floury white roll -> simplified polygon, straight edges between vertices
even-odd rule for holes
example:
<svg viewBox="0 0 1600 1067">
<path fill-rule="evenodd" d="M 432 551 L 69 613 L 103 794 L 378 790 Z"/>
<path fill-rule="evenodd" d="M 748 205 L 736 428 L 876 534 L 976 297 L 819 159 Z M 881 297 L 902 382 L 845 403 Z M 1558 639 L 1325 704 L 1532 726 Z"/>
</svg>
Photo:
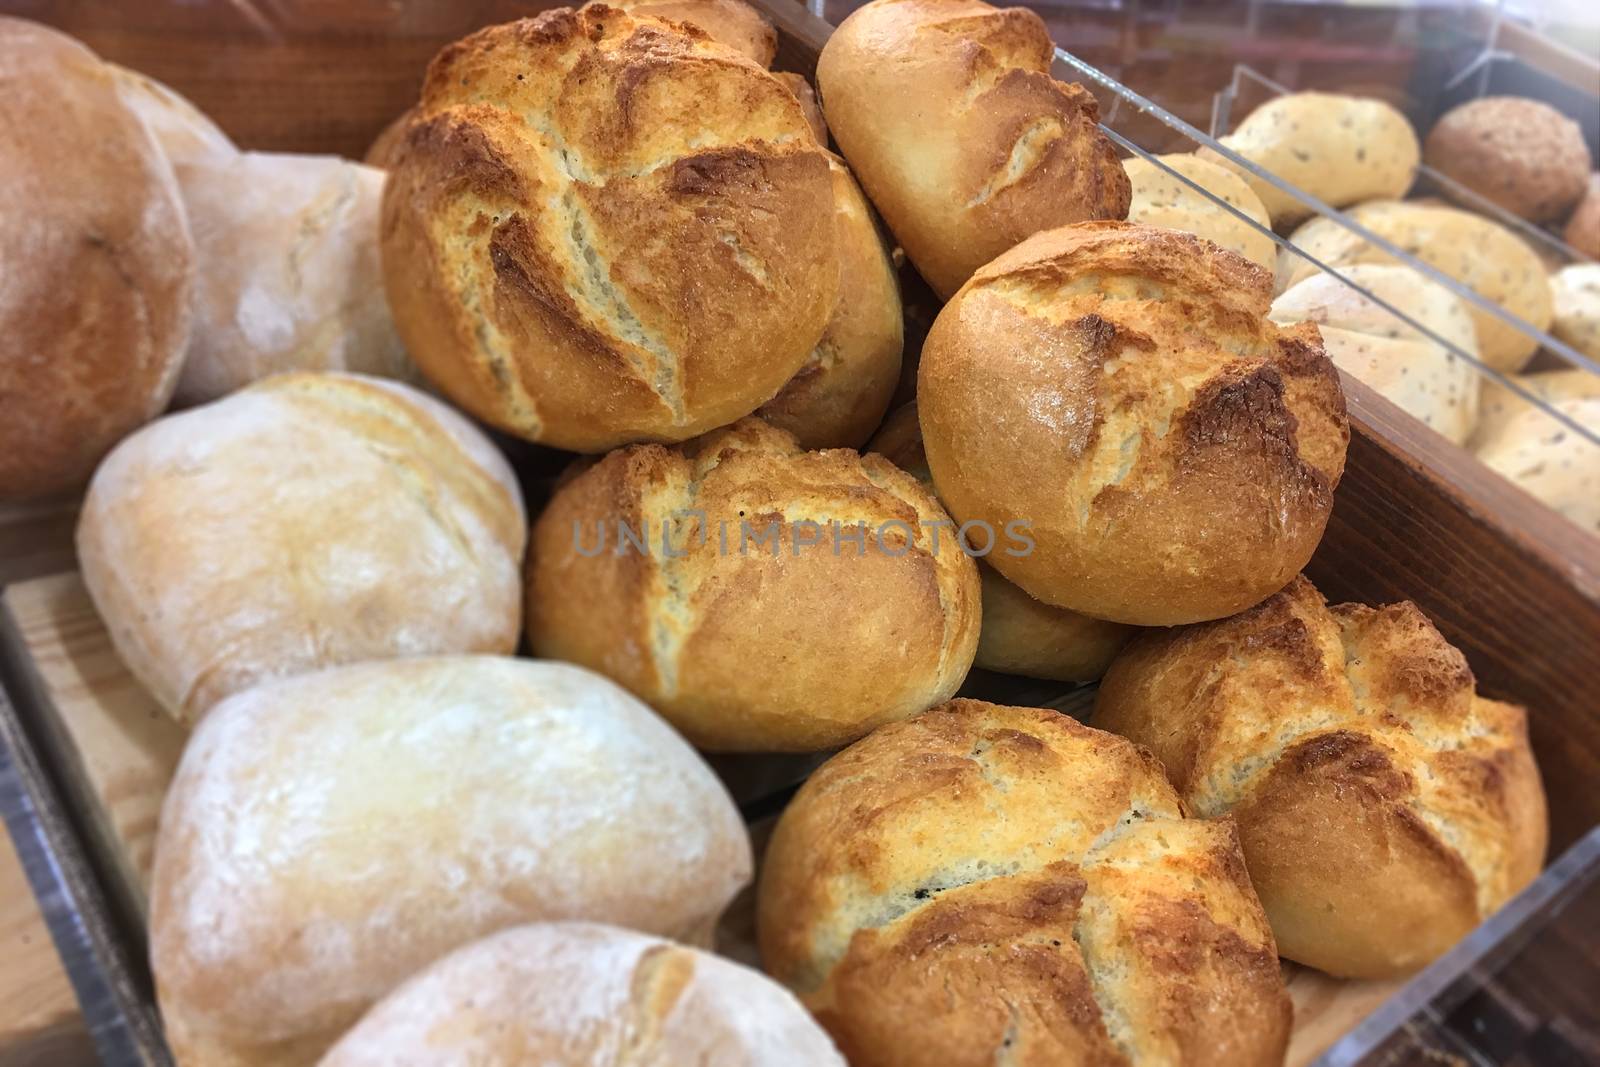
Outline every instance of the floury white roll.
<svg viewBox="0 0 1600 1067">
<path fill-rule="evenodd" d="M 648 708 L 605 679 L 570 665 L 495 657 L 446 657 L 359 664 L 264 685 L 229 698 L 206 718 L 187 747 L 163 810 L 154 866 L 150 923 L 152 962 L 165 1029 L 179 1067 L 298 1067 L 311 1064 L 378 999 L 447 952 L 497 931 L 535 921 L 583 918 L 705 945 L 714 922 L 753 871 L 748 837 L 731 798 L 701 759 Z"/>
</svg>

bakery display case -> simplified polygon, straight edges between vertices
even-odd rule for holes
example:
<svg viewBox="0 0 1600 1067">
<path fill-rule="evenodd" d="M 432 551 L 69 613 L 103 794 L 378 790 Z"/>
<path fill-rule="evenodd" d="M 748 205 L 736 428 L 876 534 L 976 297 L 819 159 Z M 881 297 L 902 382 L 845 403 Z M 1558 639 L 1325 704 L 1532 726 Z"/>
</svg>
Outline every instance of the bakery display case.
<svg viewBox="0 0 1600 1067">
<path fill-rule="evenodd" d="M 1101 130 L 1132 183 L 1132 221 L 1196 233 L 1272 272 L 1275 330 L 1314 321 L 1346 346 L 1338 363 L 1350 441 L 1324 533 L 1304 571 L 1330 602 L 1379 605 L 1408 600 L 1471 668 L 1465 692 L 1527 707 L 1527 733 L 1549 803 L 1549 846 L 1543 872 L 1460 943 L 1411 977 L 1338 978 L 1286 960 L 1282 970 L 1294 1011 L 1286 1063 L 1389 1065 L 1458 1057 L 1467 1062 L 1584 1063 L 1600 1052 L 1600 1019 L 1574 990 L 1594 984 L 1593 914 L 1600 899 L 1600 689 L 1600 539 L 1591 521 L 1569 521 L 1499 474 L 1596 458 L 1576 484 L 1600 490 L 1600 423 L 1589 420 L 1585 384 L 1550 386 L 1545 374 L 1595 375 L 1596 357 L 1555 327 L 1526 321 L 1419 256 L 1408 240 L 1269 171 L 1229 146 L 1243 119 L 1270 101 L 1304 89 L 1339 89 L 1392 101 L 1422 133 L 1451 105 L 1504 92 L 1533 95 L 1589 117 L 1588 144 L 1600 144 L 1600 100 L 1584 80 L 1597 68 L 1490 12 L 1463 5 L 1176 4 L 1038 5 L 1057 43 L 1052 74 L 1093 94 Z M 4 504 L 0 517 L 0 802 L 105 1063 L 173 1064 L 149 966 L 149 887 L 162 805 L 183 753 L 189 728 L 166 713 L 174 696 L 150 692 L 160 666 L 131 669 L 106 617 L 104 519 L 73 495 L 54 503 Z M 379 133 L 415 102 L 422 69 L 440 47 L 480 27 L 528 15 L 527 5 L 161 5 L 145 11 L 87 1 L 0 7 L 74 33 L 104 56 L 172 85 L 244 147 L 363 157 Z M 828 753 L 710 756 L 755 841 L 758 861 L 779 817 Z M 776 32 L 773 69 L 813 81 L 831 29 L 858 5 L 756 0 Z M 1095 725 L 1096 686 L 977 669 L 961 684 L 961 697 L 1054 710 Z M 588 474 L 562 474 L 570 455 L 495 431 L 530 516 Z M 908 369 L 895 389 L 896 406 L 913 390 L 916 358 L 944 303 L 901 255 L 896 257 Z M 1557 225 L 1532 224 L 1490 203 L 1472 209 L 1533 247 L 1541 286 L 1547 266 L 1593 265 Z M 747 887 L 723 917 L 714 942 L 720 954 L 759 968 L 756 893 Z M 1474 340 L 1477 316 L 1495 321 L 1526 350 L 1527 369 L 1497 367 Z M 1518 420 L 1531 444 L 1483 459 L 1482 422 Z M 715 684 L 735 692 L 745 671 L 759 682 L 761 647 L 727 640 L 740 662 Z M 1401 266 L 1329 254 L 1352 240 L 1374 243 Z M 894 408 L 870 447 L 915 474 L 894 452 Z M 1438 194 L 1450 180 L 1423 167 L 1414 197 Z M 586 452 L 603 417 L 584 416 L 570 432 Z M 831 749 L 850 737 L 806 733 L 790 747 Z M 587 627 L 587 609 L 543 620 L 547 630 Z M 384 458 L 360 482 L 376 493 L 395 468 Z M 552 593 L 568 609 L 585 605 L 581 582 Z M 984 599 L 1019 588 L 986 571 Z M 898 658 L 949 659 L 905 640 Z M 1264 205 L 1274 196 L 1295 206 L 1292 226 Z M 481 562 L 495 547 L 465 542 L 463 556 Z M 83 564 L 72 550 L 73 530 L 89 530 Z M 864 500 L 886 477 L 875 471 L 855 489 Z M 243 416 L 210 437 L 253 432 Z M 476 509 L 441 493 L 434 509 Z M 373 455 L 397 445 L 386 424 Z M 719 740 L 672 719 L 699 744 Z M 1404 357 L 1406 381 L 1382 375 Z M 282 440 L 243 447 L 295 451 Z M 193 633 L 196 648 L 224 635 Z"/>
</svg>

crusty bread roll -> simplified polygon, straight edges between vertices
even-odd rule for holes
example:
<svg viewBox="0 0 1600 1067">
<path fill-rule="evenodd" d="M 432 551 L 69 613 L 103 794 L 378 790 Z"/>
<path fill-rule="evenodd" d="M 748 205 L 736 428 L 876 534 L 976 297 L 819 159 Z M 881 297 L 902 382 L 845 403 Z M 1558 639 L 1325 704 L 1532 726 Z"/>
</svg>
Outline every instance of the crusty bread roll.
<svg viewBox="0 0 1600 1067">
<path fill-rule="evenodd" d="M 0 500 L 62 493 L 80 485 L 111 446 L 167 406 L 190 331 L 193 248 L 171 168 L 145 125 L 120 97 L 116 76 L 94 54 L 67 36 L 25 20 L 0 16 L 0 203 L 0 420 Z"/>
<path fill-rule="evenodd" d="M 1139 156 L 1123 161 L 1133 192 L 1127 219 L 1131 222 L 1189 232 L 1237 253 L 1267 269 L 1275 270 L 1277 247 L 1270 234 L 1253 228 L 1160 166 Z M 1248 216 L 1264 229 L 1271 230 L 1272 222 L 1260 198 L 1246 181 L 1230 170 L 1190 153 L 1158 155 L 1159 163 L 1182 175 Z"/>
<path fill-rule="evenodd" d="M 1232 822 L 1189 820 L 1154 759 L 1131 744 L 1052 711 L 956 700 L 910 720 L 883 727 L 824 764 L 801 788 L 771 837 L 758 888 L 758 934 L 764 966 L 801 996 L 855 1067 L 954 1067 L 1165 1064 L 1240 1067 L 1282 1064 L 1291 1012 L 1270 930 L 1246 873 Z"/>
<path fill-rule="evenodd" d="M 1237 821 L 1246 861 L 1284 956 L 1340 976 L 1377 977 L 1409 973 L 1437 957 L 1535 877 L 1542 863 L 1547 833 L 1544 795 L 1528 744 L 1524 710 L 1478 697 L 1466 660 L 1409 601 L 1374 609 L 1357 603 L 1329 606 L 1309 582 L 1301 577 L 1262 605 L 1222 622 L 1142 634 L 1118 657 L 1101 683 L 1092 722 L 1147 747 L 1161 760 L 1190 813 L 1209 818 L 1231 814 Z"/>
<path fill-rule="evenodd" d="M 1452 208 L 1392 201 L 1373 201 L 1351 209 L 1347 214 L 1360 225 L 1464 285 L 1538 330 L 1547 330 L 1551 321 L 1551 296 L 1544 268 L 1536 254 L 1511 231 L 1481 216 Z M 1334 220 L 1319 217 L 1292 233 L 1291 244 L 1333 269 L 1361 263 L 1394 263 L 1394 258 Z M 1468 306 L 1476 329 L 1481 360 L 1504 373 L 1520 369 L 1537 349 L 1537 340 L 1485 311 Z M 1280 253 L 1278 285 L 1281 291 L 1321 269 L 1305 258 L 1286 251 Z"/>
<path fill-rule="evenodd" d="M 123 442 L 95 473 L 77 529 L 77 548 L 85 582 L 125 664 L 167 710 L 190 724 L 220 698 L 267 679 L 360 660 L 450 652 L 511 652 L 520 630 L 520 568 L 526 533 L 521 497 L 510 468 L 484 435 L 449 407 L 399 383 L 348 375 L 300 374 L 273 377 L 214 404 L 159 420 Z"/>
<path fill-rule="evenodd" d="M 714 41 L 745 56 L 764 68 L 771 66 L 777 50 L 777 34 L 770 22 L 752 6 L 739 0 L 592 0 L 585 7 L 607 6 L 643 18 L 657 18 L 691 25 L 701 30 Z"/>
<path fill-rule="evenodd" d="M 1526 411 L 1537 409 L 1520 395 L 1485 375 L 1480 396 L 1480 419 L 1471 445 L 1478 451 L 1498 437 L 1512 421 Z M 1581 368 L 1574 368 L 1513 376 L 1515 382 L 1540 400 L 1551 403 L 1592 397 L 1600 398 L 1600 376 Z"/>
<path fill-rule="evenodd" d="M 110 63 L 104 65 L 116 82 L 122 99 L 145 123 L 173 167 L 209 159 L 225 159 L 238 153 L 238 149 L 224 132 L 192 103 L 167 86 L 133 70 Z"/>
<path fill-rule="evenodd" d="M 1088 90 L 1050 79 L 1053 48 L 1043 21 L 1027 8 L 996 8 L 977 0 L 873 0 L 851 13 L 825 43 L 816 75 L 829 128 L 853 171 L 921 276 L 946 299 L 981 265 L 1036 231 L 1083 220 L 1125 218 L 1129 202 L 1129 185 L 1111 145 L 1097 127 L 1098 107 Z"/>
<path fill-rule="evenodd" d="M 1301 280 L 1274 300 L 1270 316 L 1283 326 L 1308 320 L 1317 324 L 1327 356 L 1338 366 L 1456 444 L 1466 443 L 1476 426 L 1481 374 L 1475 365 L 1387 310 L 1379 300 L 1404 312 L 1424 328 L 1466 354 L 1477 356 L 1476 331 L 1465 304 L 1451 292 L 1404 266 L 1376 264 L 1360 264 L 1340 268 L 1344 278 L 1374 295 L 1375 301 L 1331 274 L 1319 273 Z"/>
<path fill-rule="evenodd" d="M 1037 546 L 1030 552 L 994 551 L 986 560 L 1038 600 L 1100 618 L 1142 625 L 1165 625 L 1221 617 L 1258 602 L 1286 584 L 1304 566 L 1321 537 L 1343 467 L 1349 432 L 1338 377 L 1311 324 L 1281 330 L 1267 318 L 1271 290 L 1267 273 L 1247 260 L 1187 234 L 1123 223 L 1088 223 L 1039 234 L 984 267 L 940 313 L 922 349 L 917 402 L 925 447 L 937 494 L 958 521 L 984 520 L 997 530 L 1022 522 Z"/>
<path fill-rule="evenodd" d="M 1297 92 L 1276 97 L 1252 111 L 1221 144 L 1269 173 L 1336 208 L 1372 199 L 1402 197 L 1411 186 L 1421 154 L 1416 134 L 1404 115 L 1384 100 L 1319 92 Z M 1314 210 L 1216 152 L 1202 148 L 1198 155 L 1239 173 L 1257 193 L 1276 227 L 1288 227 L 1311 216 Z"/>
<path fill-rule="evenodd" d="M 382 1000 L 321 1060 L 321 1067 L 591 1067 L 615 1062 L 620 1050 L 627 1049 L 629 1067 L 843 1067 L 845 1062 L 791 994 L 759 972 L 705 952 L 611 926 L 570 922 L 526 925 L 478 941 L 433 964 Z"/>
<path fill-rule="evenodd" d="M 951 696 L 969 671 L 978 635 L 979 585 L 974 563 L 961 549 L 953 523 L 923 486 L 880 456 L 844 450 L 803 452 L 790 434 L 751 418 L 681 447 L 639 446 L 615 452 L 560 487 L 534 527 L 529 567 L 528 634 L 535 654 L 597 669 L 649 702 L 702 749 L 742 751 L 816 751 L 847 743 L 881 723 L 909 716 Z"/>
<path fill-rule="evenodd" d="M 1098 678 L 1135 629 L 1039 602 L 979 559 L 978 566 L 981 583 L 981 624 L 974 665 L 982 669 L 1043 679 L 1088 682 Z M 867 446 L 932 488 L 914 400 L 895 411 Z"/>
<path fill-rule="evenodd" d="M 1545 504 L 1591 532 L 1600 533 L 1600 446 L 1582 437 L 1540 409 L 1530 407 L 1510 419 L 1494 436 L 1479 447 L 1476 454 L 1485 464 Z M 1552 407 L 1596 435 L 1600 435 L 1600 398 L 1590 392 L 1581 397 L 1553 400 Z"/>
<path fill-rule="evenodd" d="M 754 413 L 768 423 L 793 433 L 804 448 L 860 447 L 881 422 L 900 378 L 904 323 L 896 270 L 865 198 L 843 162 L 829 158 L 833 181 L 836 240 L 840 271 L 837 302 L 825 331 L 796 376 Z"/>
<path fill-rule="evenodd" d="M 800 104 L 808 124 L 819 144 L 826 146 L 829 141 L 829 134 L 824 117 L 813 87 L 803 76 L 792 72 L 773 72 L 773 76 L 788 88 Z"/>
<path fill-rule="evenodd" d="M 639 440 L 682 440 L 745 416 L 777 393 L 813 352 L 834 308 L 840 271 L 828 159 L 791 91 L 754 63 L 695 31 L 598 6 L 577 12 L 564 8 L 482 31 L 444 49 L 435 59 L 385 192 L 382 243 L 387 291 L 401 336 L 425 375 L 462 406 L 507 431 L 557 447 L 592 452 Z"/>
<path fill-rule="evenodd" d="M 363 158 L 364 164 L 386 171 L 393 168 L 402 150 L 409 126 L 415 115 L 415 108 L 409 108 L 383 128 L 369 146 Z"/>
<path fill-rule="evenodd" d="M 1596 360 L 1600 360 L 1600 263 L 1567 265 L 1550 277 L 1553 311 L 1552 334 L 1575 349 Z"/>
<path fill-rule="evenodd" d="M 383 171 L 333 157 L 269 153 L 236 153 L 178 164 L 177 172 L 197 249 L 196 314 L 192 340 L 177 389 L 177 399 L 185 405 L 213 400 L 271 374 L 298 370 L 355 372 L 411 380 L 416 373 L 396 332 L 384 292 L 378 245 L 379 209 L 385 180 Z"/>
<path fill-rule="evenodd" d="M 1536 223 L 1563 220 L 1583 196 L 1592 161 L 1580 124 L 1545 102 L 1527 98 L 1503 96 L 1478 98 L 1453 108 L 1438 119 L 1426 139 L 1424 162 L 1447 178 L 1514 215 Z M 1471 209 L 1481 205 L 1445 184 L 1440 191 Z"/>
<path fill-rule="evenodd" d="M 1594 260 L 1600 260 L 1600 170 L 1590 174 L 1584 195 L 1565 226 L 1563 238 L 1568 245 Z"/>
<path fill-rule="evenodd" d="M 151 957 L 162 1016 L 179 1067 L 297 1067 L 310 1064 L 377 999 L 444 953 L 498 930 L 540 920 L 593 919 L 705 944 L 720 913 L 751 874 L 750 843 L 735 806 L 708 767 L 650 710 L 604 679 L 570 665 L 465 655 L 363 663 L 265 684 L 227 699 L 199 726 L 184 754 L 163 808 L 152 882 Z"/>
</svg>

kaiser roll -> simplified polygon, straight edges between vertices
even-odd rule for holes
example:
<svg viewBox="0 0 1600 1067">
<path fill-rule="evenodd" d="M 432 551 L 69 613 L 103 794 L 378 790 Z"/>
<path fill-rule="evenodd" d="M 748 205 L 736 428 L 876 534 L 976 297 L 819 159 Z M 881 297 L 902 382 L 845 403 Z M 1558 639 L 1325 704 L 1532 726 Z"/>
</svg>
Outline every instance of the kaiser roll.
<svg viewBox="0 0 1600 1067">
<path fill-rule="evenodd" d="M 425 375 L 462 406 L 508 432 L 561 448 L 595 452 L 637 440 L 681 440 L 733 421 L 773 397 L 813 352 L 834 308 L 840 271 L 829 161 L 792 93 L 758 65 L 693 30 L 597 6 L 577 12 L 564 8 L 480 32 L 442 50 L 433 63 L 385 192 L 381 240 L 387 292 L 401 336 Z"/>
<path fill-rule="evenodd" d="M 635 1067 L 846 1067 L 829 1040 L 788 992 L 761 973 L 715 955 L 600 923 L 536 923 L 505 931 L 469 945 L 436 962 L 381 1001 L 330 1052 L 320 1067 L 589 1067 L 625 1061 Z"/>
<path fill-rule="evenodd" d="M 265 684 L 227 699 L 201 724 L 186 749 L 162 811 L 152 884 L 151 959 L 165 1028 L 179 1067 L 298 1067 L 311 1064 L 374 1003 L 409 976 L 459 946 L 508 927 L 542 920 L 591 919 L 705 944 L 721 910 L 751 875 L 750 844 L 736 808 L 707 766 L 650 710 L 605 680 L 573 666 L 494 657 L 452 657 L 368 662 Z"/>
<path fill-rule="evenodd" d="M 998 571 L 1040 601 L 1100 618 L 1141 625 L 1165 625 L 1221 617 L 1257 603 L 1289 582 L 1310 557 L 1327 522 L 1349 435 L 1337 374 L 1311 324 L 1281 329 L 1267 317 L 1271 288 L 1265 271 L 1233 253 L 1187 234 L 1122 223 L 1089 223 L 1039 234 L 982 268 L 938 316 L 921 353 L 918 401 L 924 443 L 937 494 L 958 522 L 985 521 L 994 529 L 1024 527 L 1035 546 L 1028 552 L 1007 547 L 985 557 Z"/>
<path fill-rule="evenodd" d="M 1087 682 L 1098 678 L 1135 629 L 1039 602 L 980 559 L 977 564 L 981 582 L 981 623 L 974 665 L 982 669 L 1043 679 Z M 868 447 L 932 488 L 921 436 L 916 405 L 914 401 L 893 412 Z"/>
<path fill-rule="evenodd" d="M 1232 821 L 1192 821 L 1148 752 L 1052 711 L 956 700 L 905 722 L 884 726 L 827 762 L 801 788 L 772 835 L 758 887 L 758 937 L 765 968 L 799 994 L 855 1067 L 1062 1067 L 1163 1064 L 1239 1067 L 1282 1064 L 1291 1015 L 1270 930 L 1248 878 Z"/>
<path fill-rule="evenodd" d="M 520 493 L 509 467 L 483 434 L 450 408 L 402 384 L 345 374 L 279 375 L 210 405 L 157 421 L 122 443 L 96 472 L 83 506 L 76 537 L 83 577 L 122 660 L 158 701 L 180 721 L 192 723 L 219 699 L 263 680 L 358 660 L 452 652 L 512 652 L 518 639 L 520 610 L 519 570 L 526 533 Z"/>
<path fill-rule="evenodd" d="M 610 0 L 603 4 L 598 0 L 591 0 L 584 9 L 608 6 L 641 18 L 653 18 L 691 25 L 702 31 L 712 40 L 745 56 L 764 68 L 770 67 L 776 54 L 777 36 L 772 24 L 755 8 L 741 0 Z"/>
<path fill-rule="evenodd" d="M 825 43 L 816 74 L 827 122 L 842 153 L 915 267 L 941 297 L 948 298 L 984 263 L 1036 231 L 1083 220 L 1125 218 L 1129 204 L 1129 183 L 1110 143 L 1097 127 L 1098 105 L 1084 88 L 1051 80 L 1053 48 L 1042 18 L 1025 8 L 996 8 L 977 0 L 874 0 L 851 13 Z"/>
<path fill-rule="evenodd" d="M 1468 208 L 1479 209 L 1479 201 L 1458 191 L 1457 185 L 1515 215 L 1536 223 L 1563 220 L 1583 196 L 1592 163 L 1580 124 L 1545 102 L 1521 97 L 1498 96 L 1476 99 L 1457 106 L 1438 119 L 1427 137 L 1424 158 L 1428 165 L 1455 183 L 1442 186 L 1443 193 Z"/>
<path fill-rule="evenodd" d="M 1191 154 L 1158 155 L 1153 161 L 1136 156 L 1123 162 L 1133 190 L 1127 221 L 1188 232 L 1237 253 L 1271 271 L 1276 265 L 1277 247 L 1269 231 L 1273 224 L 1260 198 L 1245 180 L 1221 166 Z M 1182 180 L 1187 179 L 1239 211 L 1259 226 L 1258 230 Z"/>
<path fill-rule="evenodd" d="M 882 458 L 842 449 L 805 453 L 789 434 L 750 418 L 681 447 L 639 446 L 614 452 L 558 489 L 535 525 L 529 566 L 528 633 L 536 655 L 578 663 L 609 676 L 655 707 L 697 745 L 712 750 L 815 751 L 848 743 L 880 723 L 906 717 L 949 697 L 968 673 L 978 635 L 980 583 L 951 522 L 924 486 Z"/>
<path fill-rule="evenodd" d="M 1380 977 L 1409 973 L 1437 957 L 1529 882 L 1540 868 L 1546 841 L 1545 803 L 1520 708 L 1477 697 L 1468 663 L 1409 601 L 1376 609 L 1352 603 L 1329 607 L 1309 582 L 1302 578 L 1250 611 L 1220 622 L 1142 634 L 1114 661 L 1099 690 L 1093 722 L 1147 747 L 1160 758 L 1189 812 L 1207 819 L 1231 814 L 1236 819 L 1246 861 L 1284 956 L 1343 977 Z"/>
<path fill-rule="evenodd" d="M 1530 407 L 1509 419 L 1495 435 L 1477 448 L 1477 455 L 1485 464 L 1551 508 L 1593 533 L 1600 533 L 1600 446 L 1538 408 Z M 1590 391 L 1584 395 L 1551 401 L 1552 408 L 1596 436 L 1600 436 L 1600 399 Z"/>
<path fill-rule="evenodd" d="M 190 330 L 194 251 L 171 168 L 145 124 L 121 97 L 117 75 L 91 52 L 67 36 L 25 20 L 0 16 L 0 203 L 0 390 L 0 500 L 48 495 L 76 489 L 115 442 L 164 410 L 174 388 Z"/>
</svg>

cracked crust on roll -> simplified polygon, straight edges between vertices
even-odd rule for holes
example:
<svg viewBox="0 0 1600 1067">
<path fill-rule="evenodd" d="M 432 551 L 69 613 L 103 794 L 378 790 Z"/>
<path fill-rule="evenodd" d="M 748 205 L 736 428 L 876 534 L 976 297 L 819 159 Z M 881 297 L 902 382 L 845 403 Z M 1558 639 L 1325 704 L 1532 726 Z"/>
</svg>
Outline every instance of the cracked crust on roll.
<svg viewBox="0 0 1600 1067">
<path fill-rule="evenodd" d="M 844 156 L 917 270 L 941 297 L 949 298 L 980 265 L 1037 231 L 1084 220 L 1125 218 L 1131 187 L 1111 144 L 1097 128 L 1098 107 L 1088 90 L 1050 78 L 1053 47 L 1041 18 L 1025 8 L 996 8 L 976 0 L 875 0 L 852 13 L 830 37 L 818 61 L 817 77 L 828 125 Z"/>
<path fill-rule="evenodd" d="M 1241 1067 L 1281 1063 L 1291 1018 L 1271 932 L 1247 877 L 1232 820 L 1190 820 L 1149 752 L 1052 711 L 955 700 L 905 722 L 885 726 L 830 760 L 807 781 L 779 822 L 768 849 L 758 891 L 758 934 L 764 967 L 800 994 L 852 1063 L 868 1067 L 954 1067 L 1166 1064 Z"/>
<path fill-rule="evenodd" d="M 777 48 L 776 30 L 758 10 L 740 0 L 611 0 L 607 5 L 596 1 L 583 6 L 587 9 L 606 5 L 639 18 L 654 18 L 690 25 L 702 31 L 712 40 L 742 54 L 764 68 L 771 67 Z"/>
<path fill-rule="evenodd" d="M 1185 804 L 1197 815 L 1235 817 L 1250 869 L 1284 956 L 1343 977 L 1384 977 L 1410 972 L 1435 959 L 1534 878 L 1542 864 L 1547 831 L 1544 795 L 1528 743 L 1523 709 L 1479 697 L 1467 662 L 1409 601 L 1377 608 L 1354 604 L 1328 605 L 1308 580 L 1301 578 L 1253 610 L 1220 622 L 1142 635 L 1113 663 L 1100 688 L 1093 722 L 1148 747 L 1160 758 Z"/>
<path fill-rule="evenodd" d="M 980 585 L 973 562 L 956 545 L 950 520 L 924 487 L 880 456 L 841 449 L 806 453 L 788 433 L 748 419 L 680 447 L 638 446 L 614 452 L 560 487 L 535 526 L 529 563 L 528 634 L 536 655 L 579 663 L 605 674 L 647 701 L 703 749 L 725 751 L 816 751 L 847 743 L 880 724 L 917 713 L 953 694 L 970 667 L 978 635 Z M 647 550 L 620 541 L 619 521 L 648 537 Z M 865 523 L 860 545 L 833 537 L 834 522 L 843 530 Z M 937 552 L 932 542 L 937 522 L 945 522 Z M 664 527 L 672 552 L 662 548 Z"/>
<path fill-rule="evenodd" d="M 401 334 L 420 367 L 450 398 L 503 430 L 550 445 L 590 453 L 641 440 L 680 441 L 746 415 L 778 392 L 814 350 L 835 305 L 839 275 L 829 161 L 790 89 L 752 62 L 695 30 L 596 6 L 576 12 L 565 8 L 483 31 L 443 49 L 433 63 L 385 192 L 382 241 L 386 286 Z"/>
<path fill-rule="evenodd" d="M 985 266 L 940 313 L 921 351 L 918 412 L 929 464 L 940 500 L 959 521 L 1028 522 L 1036 547 L 1026 556 L 996 552 L 987 561 L 1036 599 L 1096 617 L 1140 625 L 1166 625 L 1222 617 L 1257 603 L 1288 583 L 1308 561 L 1323 531 L 1342 470 L 1349 432 L 1340 382 L 1312 323 L 1281 329 L 1267 318 L 1271 293 L 1268 273 L 1241 257 L 1188 234 L 1121 223 L 1084 223 L 1037 235 Z"/>
</svg>

